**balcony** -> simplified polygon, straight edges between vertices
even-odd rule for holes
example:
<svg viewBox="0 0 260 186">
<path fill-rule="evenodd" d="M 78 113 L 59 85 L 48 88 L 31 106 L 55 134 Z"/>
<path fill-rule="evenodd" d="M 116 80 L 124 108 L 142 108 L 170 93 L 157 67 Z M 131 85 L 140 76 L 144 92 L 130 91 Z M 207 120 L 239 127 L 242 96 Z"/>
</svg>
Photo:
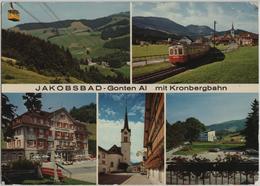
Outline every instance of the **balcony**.
<svg viewBox="0 0 260 186">
<path fill-rule="evenodd" d="M 43 134 L 39 134 L 37 137 L 37 138 L 42 139 L 46 139 L 46 136 Z"/>
<path fill-rule="evenodd" d="M 26 136 L 27 140 L 36 140 L 36 136 L 33 134 L 29 134 Z"/>
<path fill-rule="evenodd" d="M 57 145 L 56 148 L 58 150 L 75 150 L 75 146 L 69 146 L 61 145 Z"/>
<path fill-rule="evenodd" d="M 52 136 L 48 136 L 47 140 L 50 141 L 54 141 L 54 138 Z"/>
</svg>

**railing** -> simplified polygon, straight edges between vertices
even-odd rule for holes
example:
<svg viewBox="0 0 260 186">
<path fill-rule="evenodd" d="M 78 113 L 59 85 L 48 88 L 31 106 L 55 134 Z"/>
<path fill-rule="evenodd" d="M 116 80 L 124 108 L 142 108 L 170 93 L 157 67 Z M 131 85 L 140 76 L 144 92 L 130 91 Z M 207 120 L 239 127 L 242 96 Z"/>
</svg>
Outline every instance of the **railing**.
<svg viewBox="0 0 260 186">
<path fill-rule="evenodd" d="M 29 134 L 25 137 L 29 140 L 36 140 L 36 135 L 34 134 Z"/>
<path fill-rule="evenodd" d="M 137 57 L 133 57 L 133 63 L 144 62 L 147 64 L 149 64 L 149 61 L 162 59 L 163 61 L 167 61 L 168 59 L 168 54 L 162 54 L 160 55 L 155 55 L 145 56 Z"/>
<path fill-rule="evenodd" d="M 166 172 L 166 178 L 167 184 L 172 184 L 176 185 L 180 184 L 184 185 L 185 184 L 215 184 L 213 185 L 222 184 L 254 184 L 257 179 L 258 181 L 258 162 L 203 162 L 197 163 L 188 162 L 176 163 L 168 162 Z"/>
</svg>

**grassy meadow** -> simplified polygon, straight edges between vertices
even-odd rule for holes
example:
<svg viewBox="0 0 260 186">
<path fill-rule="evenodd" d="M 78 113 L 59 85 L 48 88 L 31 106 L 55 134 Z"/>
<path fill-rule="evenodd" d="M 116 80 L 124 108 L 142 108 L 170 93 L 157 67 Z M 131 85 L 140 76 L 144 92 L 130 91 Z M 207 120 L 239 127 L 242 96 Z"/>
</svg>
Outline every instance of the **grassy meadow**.
<svg viewBox="0 0 260 186">
<path fill-rule="evenodd" d="M 141 57 L 155 55 L 167 55 L 168 53 L 168 47 L 170 46 L 166 45 L 161 45 L 163 44 L 158 45 L 154 44 L 154 45 L 143 46 L 137 45 L 133 45 L 132 48 L 132 54 L 133 58 L 137 57 Z"/>
<path fill-rule="evenodd" d="M 238 49 L 228 53 L 225 53 L 225 59 L 221 61 L 216 62 L 193 69 L 184 72 L 175 76 L 166 79 L 161 81 L 160 83 L 258 83 L 258 47 L 257 46 L 253 47 L 241 47 Z"/>
<path fill-rule="evenodd" d="M 20 67 L 15 64 L 15 60 L 13 59 L 2 57 L 1 58 L 1 64 L 2 72 L 1 76 L 2 80 L 2 83 L 14 84 L 25 83 L 23 84 L 38 83 L 50 83 L 50 82 L 55 80 L 55 77 L 52 77 L 41 75 L 37 73 L 27 69 L 24 67 Z M 70 77 L 70 82 L 73 83 L 83 83 L 83 82 L 73 77 Z M 65 79 L 65 77 L 56 77 L 61 80 L 60 81 L 64 83 L 68 83 Z"/>
<path fill-rule="evenodd" d="M 242 147 L 245 145 L 242 143 L 230 143 L 212 142 L 193 142 L 192 145 L 189 145 L 190 150 L 181 150 L 174 153 L 174 155 L 191 155 L 198 154 L 204 152 L 208 152 L 209 149 L 214 148 L 219 148 L 223 150 L 228 149 L 232 149 Z"/>
<path fill-rule="evenodd" d="M 116 49 L 111 49 L 103 47 L 103 46 L 107 41 L 102 39 L 101 36 L 101 32 L 87 32 L 89 31 L 77 32 L 72 34 L 67 32 L 63 32 L 59 30 L 60 34 L 61 35 L 55 36 L 52 32 L 48 31 L 44 33 L 43 33 L 45 29 L 39 29 L 35 30 L 30 30 L 30 34 L 36 37 L 38 37 L 45 40 L 49 40 L 50 42 L 69 49 L 73 56 L 78 59 L 85 59 L 86 57 L 90 57 L 94 58 L 102 56 L 113 53 L 120 50 Z"/>
</svg>

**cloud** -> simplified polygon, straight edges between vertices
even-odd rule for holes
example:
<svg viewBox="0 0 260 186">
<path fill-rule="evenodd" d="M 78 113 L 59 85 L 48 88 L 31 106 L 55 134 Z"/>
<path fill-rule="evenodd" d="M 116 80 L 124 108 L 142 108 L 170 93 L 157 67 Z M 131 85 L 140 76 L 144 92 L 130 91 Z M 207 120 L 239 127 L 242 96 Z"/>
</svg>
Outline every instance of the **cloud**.
<svg viewBox="0 0 260 186">
<path fill-rule="evenodd" d="M 115 144 L 118 146 L 121 146 L 121 130 L 123 127 L 124 121 L 123 119 L 119 120 L 110 120 L 100 119 L 98 122 L 98 145 L 106 149 L 108 149 Z M 134 162 L 139 162 L 143 159 L 141 157 L 137 157 L 136 155 L 137 151 L 142 150 L 143 148 L 143 142 L 144 124 L 141 122 L 133 122 L 129 121 L 129 126 L 131 130 L 131 161 Z"/>
<path fill-rule="evenodd" d="M 111 116 L 115 116 L 116 112 L 115 112 L 110 108 L 109 107 L 105 109 L 102 109 L 106 115 Z"/>
<path fill-rule="evenodd" d="M 201 2 L 162 2 L 160 3 L 149 3 L 135 4 L 133 10 L 133 16 L 149 16 L 162 17 L 167 18 L 185 26 L 192 24 L 197 25 L 205 25 L 213 27 L 213 22 L 215 19 L 218 23 L 217 26 L 217 30 L 221 31 L 230 29 L 233 21 L 236 28 L 242 29 L 257 33 L 258 31 L 258 8 L 254 8 L 256 6 L 246 2 L 207 2 L 209 3 Z"/>
<path fill-rule="evenodd" d="M 137 113 L 143 115 L 144 115 L 144 109 L 145 111 L 144 105 L 144 101 L 139 102 L 138 104 L 136 104 L 130 108 L 130 113 Z"/>
</svg>

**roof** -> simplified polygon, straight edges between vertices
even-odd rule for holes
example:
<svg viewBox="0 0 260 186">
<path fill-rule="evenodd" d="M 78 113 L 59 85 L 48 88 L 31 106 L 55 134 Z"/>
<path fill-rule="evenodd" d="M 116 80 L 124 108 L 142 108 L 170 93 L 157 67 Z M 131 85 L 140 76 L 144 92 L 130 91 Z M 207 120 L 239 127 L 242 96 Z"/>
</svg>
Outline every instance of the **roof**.
<svg viewBox="0 0 260 186">
<path fill-rule="evenodd" d="M 123 155 L 121 152 L 121 147 L 119 147 L 115 145 L 113 145 L 108 151 L 109 154 L 116 154 Z"/>
<path fill-rule="evenodd" d="M 28 111 L 19 116 L 14 119 L 14 121 L 17 119 L 22 118 L 26 120 L 27 121 L 25 117 L 35 117 L 40 118 L 46 120 L 50 120 L 51 118 L 52 117 L 56 115 L 54 114 L 58 114 L 62 112 L 63 112 L 71 119 L 74 124 L 81 125 L 85 125 L 85 127 L 87 123 L 79 121 L 73 118 L 69 113 L 64 107 L 61 108 L 52 112 L 43 111 L 39 111 L 31 112 Z M 36 125 L 40 125 L 42 124 L 38 124 Z M 29 121 L 28 123 L 30 123 Z"/>
<path fill-rule="evenodd" d="M 123 154 L 121 152 L 121 147 L 119 147 L 115 145 L 114 145 L 108 150 L 107 150 L 99 146 L 98 145 L 98 150 L 102 151 L 108 154 L 117 154 L 123 156 Z"/>
</svg>

